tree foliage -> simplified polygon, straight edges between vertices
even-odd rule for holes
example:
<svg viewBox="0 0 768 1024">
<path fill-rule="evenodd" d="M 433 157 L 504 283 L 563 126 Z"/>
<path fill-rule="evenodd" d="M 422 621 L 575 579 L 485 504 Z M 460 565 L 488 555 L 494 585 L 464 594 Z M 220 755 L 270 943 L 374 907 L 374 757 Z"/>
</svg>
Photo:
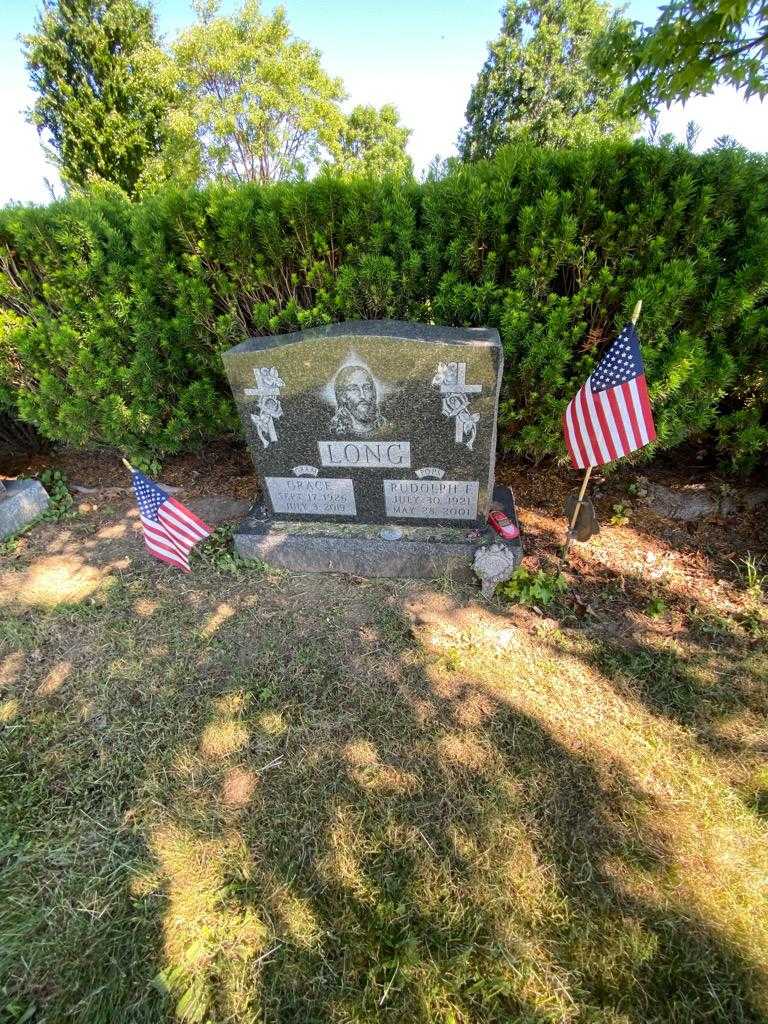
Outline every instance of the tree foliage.
<svg viewBox="0 0 768 1024">
<path fill-rule="evenodd" d="M 621 69 L 605 60 L 598 71 L 591 62 L 593 48 L 611 23 L 610 7 L 599 0 L 506 0 L 500 37 L 490 45 L 489 55 L 472 90 L 466 113 L 466 125 L 461 134 L 459 148 L 465 160 L 492 156 L 499 147 L 524 135 L 540 145 L 562 146 L 587 143 L 606 136 L 627 140 L 638 127 L 634 118 L 618 111 L 623 90 Z"/>
<path fill-rule="evenodd" d="M 144 58 L 155 48 L 154 20 L 150 7 L 137 0 L 45 0 L 33 34 L 23 37 L 24 54 L 36 100 L 28 115 L 46 140 L 66 186 L 82 186 L 99 179 L 116 184 L 129 195 L 133 193 L 147 161 L 162 148 L 167 105 L 173 96 L 150 71 L 150 62 Z"/>
<path fill-rule="evenodd" d="M 499 418 L 499 445 L 506 451 L 532 458 L 565 455 L 560 416 L 640 297 L 644 302 L 640 333 L 659 440 L 657 447 L 668 448 L 711 429 L 724 455 L 746 465 L 768 455 L 768 305 L 768 158 L 727 147 L 699 156 L 678 147 L 602 142 L 586 148 L 548 150 L 526 144 L 505 148 L 494 160 L 452 164 L 443 177 L 425 183 L 323 175 L 310 182 L 210 186 L 203 190 L 167 188 L 134 203 L 113 189 L 102 189 L 45 207 L 0 210 L 0 407 L 36 425 L 45 436 L 78 444 L 105 442 L 144 457 L 188 448 L 237 425 L 236 411 L 223 372 L 221 351 L 253 334 L 276 334 L 344 319 L 385 317 L 456 325 L 497 327 L 504 343 L 505 367 Z"/>
<path fill-rule="evenodd" d="M 170 142 L 164 158 L 173 166 L 179 153 L 196 153 L 200 179 L 223 177 L 264 183 L 301 177 L 327 153 L 337 154 L 344 120 L 339 104 L 345 94 L 340 80 L 325 73 L 318 52 L 304 41 L 292 38 L 283 8 L 278 7 L 271 15 L 262 14 L 259 0 L 245 0 L 243 7 L 230 16 L 219 15 L 216 1 L 198 7 L 199 22 L 181 33 L 171 48 L 170 61 L 165 64 L 164 75 L 172 79 L 182 98 L 179 110 L 171 113 Z"/>
<path fill-rule="evenodd" d="M 411 132 L 400 124 L 398 112 L 392 104 L 386 104 L 379 109 L 372 106 L 357 105 L 346 119 L 340 135 L 339 150 L 335 165 L 348 174 L 360 173 L 368 176 L 381 177 L 387 175 L 412 176 L 412 163 L 405 149 Z"/>
<path fill-rule="evenodd" d="M 742 90 L 746 96 L 768 94 L 768 4 L 763 0 L 674 0 L 663 7 L 655 27 L 645 27 L 638 23 L 618 22 L 613 25 L 598 49 L 598 64 L 612 68 L 617 62 L 627 69 L 630 84 L 624 99 L 624 108 L 650 112 L 661 104 L 686 99 L 695 94 L 709 94 L 718 83 L 726 83 Z"/>
<path fill-rule="evenodd" d="M 170 180 L 191 186 L 222 178 L 263 183 L 301 178 L 320 166 L 367 175 L 410 174 L 411 165 L 405 149 L 410 132 L 400 124 L 395 107 L 357 107 L 347 117 L 340 106 L 345 97 L 342 81 L 325 73 L 318 50 L 292 36 L 283 8 L 264 15 L 259 0 L 248 0 L 229 17 L 219 13 L 219 0 L 200 0 L 194 5 L 199 18 L 164 51 L 155 43 L 152 11 L 139 0 L 46 0 L 35 34 L 25 38 L 26 59 L 38 99 L 29 115 L 41 132 L 47 132 L 65 184 L 83 186 L 98 179 L 116 184 L 129 195 L 155 189 Z"/>
</svg>

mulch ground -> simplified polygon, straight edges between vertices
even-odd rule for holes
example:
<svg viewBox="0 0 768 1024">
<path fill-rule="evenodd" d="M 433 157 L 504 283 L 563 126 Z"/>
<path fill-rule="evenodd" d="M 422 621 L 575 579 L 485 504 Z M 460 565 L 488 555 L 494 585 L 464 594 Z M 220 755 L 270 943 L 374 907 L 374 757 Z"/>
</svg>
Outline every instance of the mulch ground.
<svg viewBox="0 0 768 1024">
<path fill-rule="evenodd" d="M 704 451 L 686 448 L 646 466 L 621 465 L 608 474 L 593 473 L 589 491 L 602 531 L 588 543 L 573 545 L 566 572 L 576 585 L 575 610 L 579 616 L 600 609 L 608 574 L 619 573 L 623 581 L 617 593 L 610 593 L 610 613 L 619 622 L 629 608 L 661 594 L 672 612 L 683 613 L 698 601 L 719 603 L 724 614 L 737 613 L 744 602 L 736 592 L 743 576 L 743 560 L 750 555 L 759 563 L 768 554 L 768 500 L 745 510 L 739 496 L 766 487 L 762 476 L 736 481 L 720 471 Z M 580 474 L 552 463 L 536 465 L 502 460 L 497 466 L 497 482 L 514 489 L 524 536 L 527 566 L 554 571 L 558 568 L 566 523 L 564 513 L 566 498 L 578 487 Z M 64 472 L 82 510 L 98 519 L 100 510 L 133 499 L 127 475 L 116 452 L 69 450 L 21 457 L 0 464 L 0 476 L 31 476 L 49 467 Z M 222 497 L 250 501 L 258 492 L 257 476 L 244 446 L 220 440 L 195 453 L 168 458 L 159 476 L 161 482 L 180 489 L 181 499 Z M 653 499 L 632 495 L 629 488 L 639 480 L 676 490 L 704 488 L 717 499 L 725 494 L 726 515 L 719 511 L 690 522 L 675 521 L 653 506 Z M 623 504 L 630 529 L 610 524 L 616 504 Z M 680 625 L 673 615 L 654 628 L 674 631 Z"/>
</svg>

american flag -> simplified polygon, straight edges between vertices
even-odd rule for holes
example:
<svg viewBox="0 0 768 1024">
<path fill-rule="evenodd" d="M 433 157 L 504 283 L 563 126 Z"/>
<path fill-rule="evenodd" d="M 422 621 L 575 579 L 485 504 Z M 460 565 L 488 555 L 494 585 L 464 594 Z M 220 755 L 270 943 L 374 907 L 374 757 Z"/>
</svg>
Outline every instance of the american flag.
<svg viewBox="0 0 768 1024">
<path fill-rule="evenodd" d="M 638 339 L 634 326 L 627 324 L 603 356 L 595 370 L 567 407 L 563 422 L 566 443 L 574 468 L 603 465 L 626 455 L 650 443 L 656 436 Z"/>
<path fill-rule="evenodd" d="M 153 556 L 179 568 L 186 573 L 190 571 L 188 555 L 194 545 L 211 534 L 211 528 L 182 504 L 162 490 L 158 485 L 135 469 L 132 474 L 132 481 L 138 504 L 146 546 Z"/>
</svg>

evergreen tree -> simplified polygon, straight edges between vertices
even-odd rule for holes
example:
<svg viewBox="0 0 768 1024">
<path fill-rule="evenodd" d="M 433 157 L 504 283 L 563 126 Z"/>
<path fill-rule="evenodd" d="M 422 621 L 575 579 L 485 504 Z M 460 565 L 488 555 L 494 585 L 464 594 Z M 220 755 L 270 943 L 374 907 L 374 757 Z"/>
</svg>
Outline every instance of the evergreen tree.
<svg viewBox="0 0 768 1024">
<path fill-rule="evenodd" d="M 506 0 L 500 37 L 490 45 L 489 55 L 472 90 L 466 113 L 466 125 L 460 136 L 459 147 L 464 160 L 491 156 L 499 147 L 525 134 L 538 144 L 558 146 L 580 144 L 608 135 L 620 140 L 628 139 L 638 127 L 634 118 L 618 111 L 622 92 L 622 71 L 616 66 L 604 66 L 597 72 L 591 63 L 592 49 L 611 24 L 610 8 L 600 0 Z"/>
<path fill-rule="evenodd" d="M 39 96 L 27 114 L 42 136 L 46 136 L 66 187 L 82 186 L 97 178 L 113 183 L 132 195 L 147 159 L 160 149 L 163 139 L 163 125 L 171 95 L 152 74 L 147 54 L 156 48 L 152 9 L 138 0 L 45 0 L 33 34 L 23 37 L 24 53 L 33 88 Z"/>
</svg>

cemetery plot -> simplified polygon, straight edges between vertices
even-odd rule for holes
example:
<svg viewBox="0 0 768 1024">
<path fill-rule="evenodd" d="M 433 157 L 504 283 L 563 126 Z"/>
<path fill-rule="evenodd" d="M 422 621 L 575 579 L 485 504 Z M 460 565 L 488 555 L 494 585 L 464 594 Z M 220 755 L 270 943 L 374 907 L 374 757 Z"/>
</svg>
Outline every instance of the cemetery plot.
<svg viewBox="0 0 768 1024">
<path fill-rule="evenodd" d="M 283 568 L 316 571 L 339 570 L 363 575 L 433 577 L 448 573 L 469 576 L 476 547 L 500 541 L 486 526 L 487 513 L 493 500 L 497 410 L 503 360 L 499 336 L 495 330 L 450 328 L 389 321 L 359 321 L 280 336 L 249 339 L 224 354 L 224 361 L 260 482 L 261 498 L 234 537 L 241 556 L 260 558 Z M 519 541 L 511 550 L 512 562 L 518 562 L 523 551 Z M 291 523 L 304 524 L 300 529 L 287 529 Z"/>
</svg>

